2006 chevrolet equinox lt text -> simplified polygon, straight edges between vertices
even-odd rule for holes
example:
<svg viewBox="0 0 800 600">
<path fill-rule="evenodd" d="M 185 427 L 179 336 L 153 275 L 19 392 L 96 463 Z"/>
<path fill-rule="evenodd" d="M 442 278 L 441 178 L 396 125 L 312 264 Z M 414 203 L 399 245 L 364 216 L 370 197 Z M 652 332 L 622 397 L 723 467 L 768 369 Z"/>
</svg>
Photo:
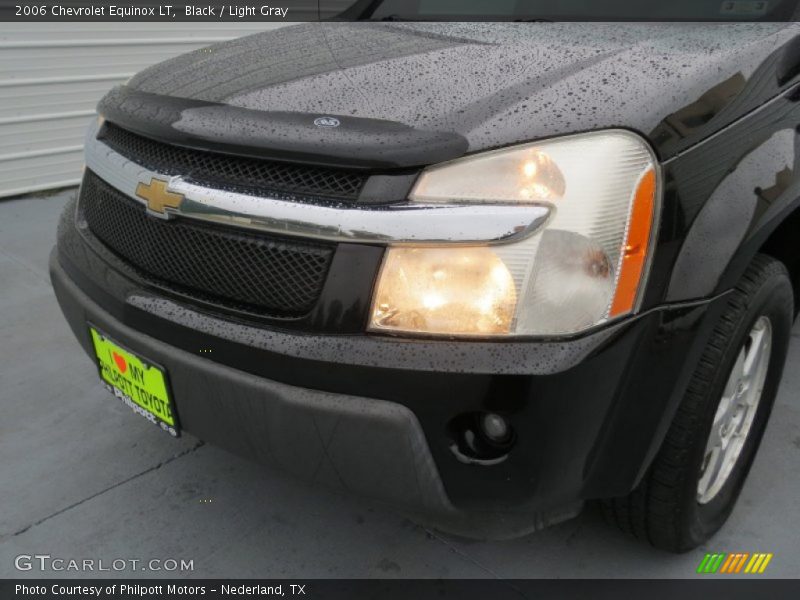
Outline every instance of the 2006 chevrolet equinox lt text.
<svg viewBox="0 0 800 600">
<path fill-rule="evenodd" d="M 381 2 L 365 22 L 315 22 L 272 30 L 190 53 L 148 68 L 104 96 L 86 138 L 84 175 L 78 196 L 63 212 L 50 274 L 63 313 L 109 390 L 132 409 L 174 436 L 183 432 L 310 480 L 389 503 L 424 523 L 461 535 L 496 539 L 517 536 L 577 515 L 586 501 L 601 501 L 609 518 L 640 539 L 670 551 L 685 551 L 707 541 L 727 520 L 755 457 L 781 380 L 800 289 L 800 184 L 797 147 L 800 118 L 800 26 L 788 21 L 798 2 L 722 3 L 770 5 L 784 21 L 721 23 L 720 1 L 662 5 L 685 8 L 693 22 L 624 23 L 577 22 L 559 14 L 516 12 L 502 22 L 436 22 Z"/>
</svg>

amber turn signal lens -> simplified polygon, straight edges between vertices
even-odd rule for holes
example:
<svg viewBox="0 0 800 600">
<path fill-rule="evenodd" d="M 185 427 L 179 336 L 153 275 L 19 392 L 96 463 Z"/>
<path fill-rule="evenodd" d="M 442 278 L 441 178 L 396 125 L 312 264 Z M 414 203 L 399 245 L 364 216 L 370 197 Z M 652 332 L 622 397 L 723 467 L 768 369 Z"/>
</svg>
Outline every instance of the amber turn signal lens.
<svg viewBox="0 0 800 600">
<path fill-rule="evenodd" d="M 387 250 L 373 304 L 371 330 L 458 335 L 486 335 L 509 334 L 516 307 L 516 290 L 513 278 L 505 265 L 489 247 L 413 248 L 396 247 Z"/>
<path fill-rule="evenodd" d="M 624 247 L 616 291 L 609 314 L 612 317 L 628 313 L 634 310 L 647 256 L 654 214 L 654 208 L 656 188 L 656 175 L 654 170 L 650 169 L 642 176 L 636 191 Z"/>
</svg>

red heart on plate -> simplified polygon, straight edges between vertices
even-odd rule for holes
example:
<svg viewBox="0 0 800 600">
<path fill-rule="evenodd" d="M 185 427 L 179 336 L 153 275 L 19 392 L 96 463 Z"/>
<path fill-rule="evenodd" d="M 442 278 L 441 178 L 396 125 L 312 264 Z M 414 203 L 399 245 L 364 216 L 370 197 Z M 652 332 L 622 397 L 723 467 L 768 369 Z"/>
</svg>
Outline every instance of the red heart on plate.
<svg viewBox="0 0 800 600">
<path fill-rule="evenodd" d="M 112 351 L 112 356 L 115 362 L 117 367 L 121 373 L 125 373 L 127 369 L 127 364 L 124 358 L 120 355 Z"/>
</svg>

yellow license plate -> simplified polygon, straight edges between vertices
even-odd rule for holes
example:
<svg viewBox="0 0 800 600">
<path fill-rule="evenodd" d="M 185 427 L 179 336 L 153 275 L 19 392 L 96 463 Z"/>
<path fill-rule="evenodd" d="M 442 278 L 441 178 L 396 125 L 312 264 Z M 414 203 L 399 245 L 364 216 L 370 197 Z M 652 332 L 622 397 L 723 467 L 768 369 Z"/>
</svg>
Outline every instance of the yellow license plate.
<svg viewBox="0 0 800 600">
<path fill-rule="evenodd" d="M 100 378 L 109 390 L 113 394 L 134 411 L 173 436 L 178 437 L 180 432 L 176 413 L 168 389 L 166 374 L 162 368 L 121 346 L 90 324 L 89 329 L 92 338 L 99 369 Z"/>
</svg>

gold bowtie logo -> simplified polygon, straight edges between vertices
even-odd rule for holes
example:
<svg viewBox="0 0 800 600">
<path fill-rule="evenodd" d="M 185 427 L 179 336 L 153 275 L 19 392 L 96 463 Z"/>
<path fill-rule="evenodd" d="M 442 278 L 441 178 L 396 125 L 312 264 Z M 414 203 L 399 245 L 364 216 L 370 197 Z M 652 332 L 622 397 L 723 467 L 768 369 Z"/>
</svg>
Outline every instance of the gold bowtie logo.
<svg viewBox="0 0 800 600">
<path fill-rule="evenodd" d="M 142 183 L 138 183 L 135 193 L 139 197 L 146 201 L 149 210 L 160 215 L 168 216 L 164 209 L 168 208 L 175 209 L 179 208 L 184 198 L 182 194 L 169 191 L 167 187 L 169 182 L 155 178 L 152 178 L 149 184 Z"/>
</svg>

